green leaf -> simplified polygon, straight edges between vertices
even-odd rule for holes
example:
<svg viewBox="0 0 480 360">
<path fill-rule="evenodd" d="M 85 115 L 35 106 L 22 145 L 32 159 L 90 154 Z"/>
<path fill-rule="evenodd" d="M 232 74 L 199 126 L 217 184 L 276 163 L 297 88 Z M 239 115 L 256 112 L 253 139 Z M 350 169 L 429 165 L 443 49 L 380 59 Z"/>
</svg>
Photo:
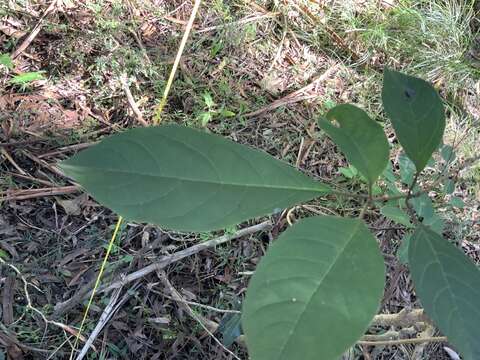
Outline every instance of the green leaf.
<svg viewBox="0 0 480 360">
<path fill-rule="evenodd" d="M 11 58 L 8 54 L 0 54 L 0 64 L 8 68 L 6 69 L 12 70 L 14 67 L 14 65 Z"/>
<path fill-rule="evenodd" d="M 396 175 L 394 174 L 391 162 L 389 162 L 388 161 L 387 166 L 383 173 L 383 177 L 384 177 L 386 181 L 393 183 L 394 183 L 398 180 Z"/>
<path fill-rule="evenodd" d="M 386 217 L 394 221 L 407 227 L 408 228 L 412 227 L 412 225 L 410 221 L 410 218 L 407 213 L 398 207 L 397 206 L 385 205 L 380 210 L 381 213 Z"/>
<path fill-rule="evenodd" d="M 412 204 L 417 216 L 422 218 L 427 219 L 431 218 L 434 214 L 433 202 L 432 201 L 428 195 L 424 193 L 421 194 L 421 195 L 411 199 L 410 201 Z"/>
<path fill-rule="evenodd" d="M 406 154 L 402 153 L 399 157 L 400 177 L 402 182 L 407 185 L 411 185 L 413 181 L 416 172 L 415 165 L 409 158 Z"/>
<path fill-rule="evenodd" d="M 385 68 L 382 95 L 383 106 L 394 127 L 398 139 L 410 159 L 414 162 L 417 172 L 423 170 L 430 158 L 441 142 L 445 126 L 445 117 L 443 104 L 437 92 L 432 85 L 421 79 L 407 75 Z"/>
<path fill-rule="evenodd" d="M 236 114 L 235 113 L 231 111 L 226 109 L 222 109 L 220 113 L 221 116 L 227 118 L 236 116 Z"/>
<path fill-rule="evenodd" d="M 455 346 L 463 355 L 464 360 L 475 360 L 480 359 L 480 342 L 478 338 L 480 331 L 480 271 L 476 266 L 463 252 L 436 233 L 423 226 L 418 226 L 411 240 L 409 250 L 409 263 L 412 277 L 416 291 L 427 314 L 436 324 L 442 333 L 447 336 L 449 342 Z"/>
<path fill-rule="evenodd" d="M 204 112 L 199 115 L 199 118 L 202 126 L 204 127 L 209 123 L 212 118 L 212 114 L 209 112 Z"/>
<path fill-rule="evenodd" d="M 443 191 L 447 194 L 451 194 L 453 193 L 455 189 L 455 185 L 454 181 L 450 179 L 446 179 L 443 184 Z"/>
<path fill-rule="evenodd" d="M 315 181 L 288 165 L 263 152 L 230 141 L 219 136 L 176 125 L 133 129 L 109 137 L 60 164 L 64 172 L 80 184 L 101 203 L 128 219 L 141 222 L 148 222 L 177 230 L 202 232 L 230 227 L 248 219 L 273 213 L 297 203 L 315 198 L 330 192 L 327 186 Z"/>
<path fill-rule="evenodd" d="M 0 258 L 7 260 L 10 258 L 9 254 L 5 251 L 2 249 L 0 249 Z"/>
<path fill-rule="evenodd" d="M 39 72 L 30 72 L 17 75 L 12 78 L 9 82 L 16 85 L 22 85 L 27 84 L 34 81 L 44 79 L 43 75 L 43 71 Z"/>
<path fill-rule="evenodd" d="M 350 165 L 349 166 L 348 168 L 342 167 L 339 168 L 339 172 L 345 177 L 349 179 L 351 179 L 358 175 L 358 171 L 354 166 Z"/>
<path fill-rule="evenodd" d="M 423 192 L 421 195 L 410 200 L 416 213 L 418 217 L 422 219 L 422 224 L 426 226 L 430 227 L 430 229 L 440 234 L 441 235 L 443 231 L 444 226 L 444 222 L 436 212 L 435 212 L 432 201 L 428 195 Z"/>
<path fill-rule="evenodd" d="M 382 173 L 387 166 L 389 155 L 389 147 L 388 142 L 383 130 L 382 126 L 373 120 L 361 109 L 355 106 L 348 104 L 343 104 L 335 107 L 328 112 L 326 116 L 327 120 L 323 119 L 319 119 L 318 124 L 332 139 L 339 147 L 351 164 L 367 179 L 370 184 L 373 184 Z M 332 125 L 332 121 L 336 121 L 339 126 Z"/>
<path fill-rule="evenodd" d="M 407 233 L 402 239 L 401 243 L 397 250 L 396 256 L 397 256 L 398 261 L 404 265 L 408 265 L 408 250 L 412 235 L 411 233 Z"/>
<path fill-rule="evenodd" d="M 203 98 L 205 103 L 208 108 L 212 108 L 214 106 L 214 102 L 212 97 L 210 93 L 206 92 L 203 94 Z"/>
<path fill-rule="evenodd" d="M 457 197 L 452 197 L 449 202 L 449 204 L 453 207 L 459 208 L 462 209 L 465 207 L 465 203 L 464 202 L 461 198 Z"/>
<path fill-rule="evenodd" d="M 254 360 L 291 360 L 295 359 L 310 360 L 337 360 L 365 331 L 379 307 L 384 288 L 385 272 L 383 259 L 375 239 L 361 220 L 326 216 L 322 216 L 301 220 L 282 234 L 260 262 L 249 284 L 242 314 L 242 323 L 250 356 Z"/>
<path fill-rule="evenodd" d="M 218 327 L 217 332 L 221 334 L 222 344 L 227 347 L 231 346 L 236 339 L 242 334 L 241 327 L 241 313 L 228 313 L 221 321 Z"/>
<path fill-rule="evenodd" d="M 455 152 L 452 146 L 448 145 L 443 145 L 441 148 L 441 155 L 445 162 L 450 163 L 451 163 L 455 160 L 456 156 Z"/>
</svg>

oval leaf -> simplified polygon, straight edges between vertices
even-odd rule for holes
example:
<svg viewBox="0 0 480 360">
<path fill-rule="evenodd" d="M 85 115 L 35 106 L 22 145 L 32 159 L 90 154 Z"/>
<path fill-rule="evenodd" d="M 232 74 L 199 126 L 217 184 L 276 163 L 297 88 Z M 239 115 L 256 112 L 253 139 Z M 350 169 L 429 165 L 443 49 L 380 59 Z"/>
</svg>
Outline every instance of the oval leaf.
<svg viewBox="0 0 480 360">
<path fill-rule="evenodd" d="M 480 342 L 478 337 L 480 333 L 480 271 L 468 257 L 452 244 L 433 231 L 421 225 L 416 230 L 410 242 L 408 253 L 411 272 L 416 291 L 426 312 L 452 344 L 462 353 L 464 360 L 480 359 Z"/>
<path fill-rule="evenodd" d="M 387 166 L 389 155 L 389 147 L 387 139 L 381 126 L 373 120 L 361 109 L 355 106 L 348 104 L 342 104 L 331 109 L 326 116 L 329 121 L 321 118 L 318 122 L 319 127 L 325 131 L 339 147 L 351 164 L 357 168 L 370 184 L 373 184 L 382 173 Z M 335 120 L 340 126 L 335 126 L 330 122 Z"/>
<path fill-rule="evenodd" d="M 392 220 L 409 228 L 413 227 L 410 221 L 410 218 L 408 214 L 403 210 L 397 206 L 389 205 L 384 205 L 380 210 L 381 213 L 386 217 Z"/>
<path fill-rule="evenodd" d="M 242 322 L 250 357 L 254 360 L 290 360 L 294 359 L 311 360 L 337 360 L 365 331 L 379 307 L 384 287 L 384 262 L 375 239 L 361 220 L 324 216 L 303 219 L 283 233 L 262 259 L 249 285 L 242 313 Z"/>
<path fill-rule="evenodd" d="M 392 123 L 399 141 L 409 158 L 414 162 L 417 172 L 421 171 L 427 164 L 433 152 L 437 149 L 441 142 L 445 126 L 445 117 L 443 104 L 436 90 L 424 80 L 385 68 L 382 93 L 382 100 L 385 111 Z"/>
<path fill-rule="evenodd" d="M 299 202 L 309 200 L 329 192 L 328 187 L 315 181 L 288 165 L 264 153 L 233 142 L 216 135 L 209 134 L 181 126 L 167 125 L 162 127 L 137 128 L 112 136 L 74 156 L 60 165 L 64 172 L 80 184 L 101 203 L 130 220 L 157 224 L 171 229 L 187 231 L 210 231 L 234 225 L 253 217 L 269 214 Z"/>
</svg>

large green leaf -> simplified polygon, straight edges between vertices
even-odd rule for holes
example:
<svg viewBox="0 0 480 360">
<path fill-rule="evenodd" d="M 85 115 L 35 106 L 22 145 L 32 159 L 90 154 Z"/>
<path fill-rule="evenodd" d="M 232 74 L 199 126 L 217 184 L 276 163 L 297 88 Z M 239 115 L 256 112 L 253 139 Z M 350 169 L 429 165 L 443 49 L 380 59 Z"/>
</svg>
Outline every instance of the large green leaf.
<svg viewBox="0 0 480 360">
<path fill-rule="evenodd" d="M 384 262 L 375 239 L 361 220 L 326 216 L 303 219 L 283 233 L 261 260 L 249 285 L 242 313 L 242 323 L 250 356 L 254 360 L 290 360 L 294 359 L 309 360 L 337 360 L 365 331 L 379 307 L 384 287 Z"/>
<path fill-rule="evenodd" d="M 343 104 L 335 107 L 328 112 L 326 116 L 328 120 L 322 119 L 318 121 L 319 126 L 326 132 L 339 147 L 351 164 L 357 168 L 364 177 L 368 180 L 370 184 L 373 184 L 386 167 L 388 162 L 389 154 L 389 147 L 388 142 L 383 130 L 382 126 L 373 120 L 361 109 L 355 106 L 348 104 Z M 336 121 L 339 126 L 333 125 L 331 121 Z"/>
<path fill-rule="evenodd" d="M 425 167 L 432 154 L 438 147 L 441 142 L 445 126 L 445 117 L 443 104 L 436 90 L 424 80 L 385 68 L 382 95 L 383 106 L 393 125 L 398 139 L 408 156 L 414 163 L 418 172 Z"/>
<path fill-rule="evenodd" d="M 311 179 L 287 164 L 277 160 L 265 153 L 233 142 L 218 136 L 175 125 L 132 129 L 105 139 L 98 144 L 81 152 L 60 165 L 64 172 L 78 182 L 96 199 L 119 214 L 131 220 L 153 223 L 177 230 L 192 231 L 208 231 L 228 227 L 253 217 L 269 214 L 299 202 L 309 200 L 329 192 L 328 187 Z"/>
<path fill-rule="evenodd" d="M 452 344 L 462 353 L 464 360 L 480 360 L 480 272 L 471 260 L 461 251 L 438 234 L 424 226 L 419 225 L 411 239 L 408 252 L 410 268 L 416 291 L 426 312 Z"/>
</svg>

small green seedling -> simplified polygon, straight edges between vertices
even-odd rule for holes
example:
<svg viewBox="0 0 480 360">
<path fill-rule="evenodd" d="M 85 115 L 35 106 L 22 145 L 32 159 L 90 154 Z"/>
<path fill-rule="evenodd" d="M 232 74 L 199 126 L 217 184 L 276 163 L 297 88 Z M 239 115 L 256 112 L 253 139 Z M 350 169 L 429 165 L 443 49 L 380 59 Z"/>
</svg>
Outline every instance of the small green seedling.
<svg viewBox="0 0 480 360">
<path fill-rule="evenodd" d="M 201 112 L 198 116 L 200 122 L 202 127 L 204 127 L 212 120 L 216 117 L 226 118 L 230 117 L 234 117 L 236 114 L 233 112 L 222 107 L 218 109 L 210 93 L 206 91 L 203 95 L 203 101 L 205 105 L 205 110 Z"/>
</svg>

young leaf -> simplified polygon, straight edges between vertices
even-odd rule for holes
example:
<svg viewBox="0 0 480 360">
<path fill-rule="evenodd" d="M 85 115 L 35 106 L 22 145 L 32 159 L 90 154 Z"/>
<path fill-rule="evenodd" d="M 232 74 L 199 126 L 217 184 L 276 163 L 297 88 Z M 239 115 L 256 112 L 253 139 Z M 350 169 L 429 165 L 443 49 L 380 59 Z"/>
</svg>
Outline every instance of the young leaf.
<svg viewBox="0 0 480 360">
<path fill-rule="evenodd" d="M 373 120 L 361 109 L 355 106 L 348 104 L 343 104 L 335 107 L 328 112 L 326 116 L 328 120 L 322 119 L 318 120 L 318 125 L 326 132 L 339 147 L 351 164 L 356 167 L 367 180 L 372 185 L 382 173 L 387 166 L 389 154 L 389 147 L 388 142 L 383 130 L 382 126 Z M 338 127 L 332 124 L 331 121 L 336 121 L 339 125 Z"/>
<path fill-rule="evenodd" d="M 342 167 L 341 167 L 338 169 L 341 174 L 346 178 L 351 179 L 358 175 L 358 171 L 354 166 L 350 165 L 349 166 L 348 168 Z"/>
<path fill-rule="evenodd" d="M 408 265 L 408 250 L 412 235 L 411 233 L 408 233 L 402 238 L 401 243 L 397 250 L 396 256 L 397 256 L 398 261 L 404 265 Z"/>
<path fill-rule="evenodd" d="M 5 66 L 7 69 L 12 70 L 14 67 L 14 65 L 11 58 L 8 54 L 0 54 L 0 64 Z"/>
<path fill-rule="evenodd" d="M 109 137 L 60 164 L 64 172 L 79 183 L 96 199 L 119 214 L 131 220 L 156 224 L 175 230 L 203 232 L 229 227 L 250 218 L 269 214 L 299 202 L 306 201 L 330 192 L 327 186 L 317 182 L 288 165 L 263 152 L 230 141 L 219 136 L 176 125 L 166 125 L 160 127 L 136 128 Z"/>
<path fill-rule="evenodd" d="M 203 98 L 205 103 L 208 108 L 212 108 L 214 106 L 214 102 L 212 97 L 210 93 L 206 92 L 203 94 Z"/>
<path fill-rule="evenodd" d="M 444 226 L 444 222 L 437 213 L 435 213 L 432 200 L 430 198 L 427 194 L 423 193 L 423 194 L 410 200 L 416 213 L 418 217 L 422 219 L 422 224 L 429 227 L 432 230 L 441 235 L 443 231 Z"/>
<path fill-rule="evenodd" d="M 454 345 L 463 355 L 464 360 L 480 359 L 480 342 L 478 338 L 480 331 L 480 271 L 472 261 L 461 251 L 438 234 L 421 225 L 416 229 L 409 246 L 409 263 L 412 277 L 416 291 L 427 314 L 436 324 L 443 334 L 447 336 L 449 342 Z"/>
<path fill-rule="evenodd" d="M 388 205 L 384 205 L 380 210 L 381 213 L 386 217 L 394 221 L 407 227 L 408 228 L 412 227 L 412 225 L 410 221 L 410 218 L 407 213 L 398 207 L 396 206 Z"/>
<path fill-rule="evenodd" d="M 242 334 L 241 325 L 241 314 L 237 313 L 228 313 L 221 321 L 218 327 L 217 332 L 221 334 L 222 344 L 227 347 L 231 346 L 236 339 Z"/>
<path fill-rule="evenodd" d="M 43 74 L 42 76 L 43 72 L 27 72 L 29 73 L 25 73 L 14 76 L 9 82 L 16 85 L 24 85 L 29 83 L 33 81 L 40 80 L 44 79 Z"/>
<path fill-rule="evenodd" d="M 402 182 L 407 185 L 410 186 L 413 181 L 416 172 L 415 165 L 409 158 L 405 153 L 401 153 L 398 160 L 399 161 L 400 173 L 400 177 Z"/>
<path fill-rule="evenodd" d="M 454 207 L 462 209 L 464 208 L 465 204 L 461 198 L 455 196 L 450 199 L 449 204 Z"/>
<path fill-rule="evenodd" d="M 443 183 L 443 189 L 444 193 L 448 194 L 452 194 L 454 192 L 455 188 L 455 183 L 450 179 L 446 179 Z"/>
<path fill-rule="evenodd" d="M 311 360 L 336 360 L 364 333 L 377 310 L 383 293 L 385 274 L 383 259 L 375 239 L 361 220 L 326 216 L 303 219 L 283 233 L 259 263 L 249 285 L 242 313 L 242 323 L 250 356 L 254 360 L 290 360 L 294 359 Z"/>
<path fill-rule="evenodd" d="M 455 151 L 452 146 L 446 144 L 441 147 L 441 155 L 445 162 L 450 163 L 450 164 L 455 160 L 456 156 Z"/>
<path fill-rule="evenodd" d="M 442 139 L 445 126 L 445 117 L 443 104 L 435 89 L 424 80 L 385 68 L 382 95 L 383 106 L 394 127 L 398 139 L 410 159 L 414 162 L 417 172 L 421 171 L 426 165 L 432 154 L 438 147 Z"/>
</svg>

